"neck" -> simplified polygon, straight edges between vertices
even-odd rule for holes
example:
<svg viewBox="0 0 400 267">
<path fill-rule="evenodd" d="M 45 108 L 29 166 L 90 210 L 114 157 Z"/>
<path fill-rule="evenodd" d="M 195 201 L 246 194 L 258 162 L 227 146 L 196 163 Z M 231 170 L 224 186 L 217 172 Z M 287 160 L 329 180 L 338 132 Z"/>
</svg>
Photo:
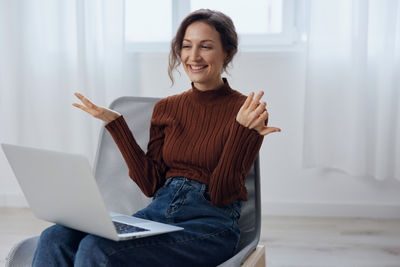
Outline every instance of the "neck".
<svg viewBox="0 0 400 267">
<path fill-rule="evenodd" d="M 212 83 L 207 84 L 199 83 L 193 82 L 195 83 L 193 83 L 196 88 L 201 91 L 208 91 L 216 89 L 224 85 L 224 83 L 221 77 L 218 80 Z"/>
<path fill-rule="evenodd" d="M 222 81 L 223 84 L 213 90 L 209 90 L 205 91 L 200 90 L 195 86 L 193 82 L 192 81 L 191 99 L 197 103 L 211 105 L 220 103 L 225 99 L 227 99 L 227 96 L 233 94 L 234 92 L 230 87 L 226 78 L 223 78 Z"/>
</svg>

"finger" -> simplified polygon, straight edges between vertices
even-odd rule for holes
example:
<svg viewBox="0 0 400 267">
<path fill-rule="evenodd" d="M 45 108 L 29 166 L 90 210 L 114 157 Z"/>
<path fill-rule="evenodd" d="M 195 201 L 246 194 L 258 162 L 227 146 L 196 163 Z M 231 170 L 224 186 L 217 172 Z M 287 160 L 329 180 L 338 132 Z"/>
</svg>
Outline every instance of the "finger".
<svg viewBox="0 0 400 267">
<path fill-rule="evenodd" d="M 264 93 L 263 91 L 260 91 L 256 96 L 252 102 L 251 101 L 250 107 L 249 107 L 251 111 L 256 109 L 256 108 L 259 104 L 260 103 L 260 99 L 261 99 Z"/>
<path fill-rule="evenodd" d="M 251 122 L 249 128 L 251 129 L 256 128 L 260 128 L 264 126 L 265 126 L 265 122 L 268 118 L 268 113 L 269 112 L 265 111 L 257 117 Z"/>
<path fill-rule="evenodd" d="M 277 132 L 281 132 L 281 129 L 276 127 L 267 127 L 262 131 L 261 130 L 260 134 L 265 136 L 266 135 L 270 134 L 271 133 Z"/>
<path fill-rule="evenodd" d="M 266 112 L 266 102 L 262 102 L 262 103 L 258 105 L 258 106 L 254 111 L 258 116 L 261 115 L 265 110 Z"/>
<path fill-rule="evenodd" d="M 83 97 L 83 95 L 77 92 L 75 92 L 74 95 L 79 99 Z"/>
<path fill-rule="evenodd" d="M 88 99 L 81 94 L 79 93 L 75 93 L 75 94 L 82 102 L 84 104 L 88 107 L 93 109 L 97 107 L 96 105 L 95 105 Z"/>
<path fill-rule="evenodd" d="M 260 116 L 259 118 L 261 122 L 262 121 L 264 124 L 267 120 L 268 121 L 269 114 L 267 110 L 265 110 Z"/>
<path fill-rule="evenodd" d="M 248 117 L 251 123 L 250 124 L 251 126 L 256 127 L 262 126 L 266 125 L 265 122 L 268 118 L 268 114 L 266 108 L 265 110 L 266 104 L 267 103 L 263 102 L 253 111 L 248 115 Z"/>
<path fill-rule="evenodd" d="M 242 106 L 243 109 L 247 109 L 251 103 L 253 99 L 254 93 L 255 92 L 251 92 L 247 98 L 246 99 L 243 105 Z"/>
<path fill-rule="evenodd" d="M 269 114 L 267 110 L 265 110 L 266 114 L 267 115 L 263 118 L 265 118 L 264 121 L 264 125 L 267 126 L 268 126 L 268 124 Z"/>
<path fill-rule="evenodd" d="M 86 106 L 81 105 L 77 103 L 73 103 L 72 105 L 90 114 L 91 114 L 89 110 Z"/>
</svg>

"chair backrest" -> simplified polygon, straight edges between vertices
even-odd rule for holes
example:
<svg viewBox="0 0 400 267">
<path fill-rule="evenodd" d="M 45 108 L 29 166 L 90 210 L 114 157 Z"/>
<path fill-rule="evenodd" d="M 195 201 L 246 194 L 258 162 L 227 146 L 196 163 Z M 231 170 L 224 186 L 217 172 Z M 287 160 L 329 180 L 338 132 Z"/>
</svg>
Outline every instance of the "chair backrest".
<svg viewBox="0 0 400 267">
<path fill-rule="evenodd" d="M 259 241 L 261 228 L 261 205 L 260 182 L 260 176 L 259 157 L 257 157 L 256 160 L 248 174 L 246 180 L 246 186 L 248 193 L 248 201 L 243 201 L 242 206 L 241 216 L 239 222 L 241 233 L 241 237 L 240 242 L 238 247 L 238 251 L 249 245 L 255 249 Z"/>
<path fill-rule="evenodd" d="M 122 156 L 110 134 L 102 127 L 100 132 L 99 143 L 94 164 L 94 174 L 108 209 L 117 212 L 125 214 L 132 214 L 136 211 L 143 208 L 149 204 L 151 200 L 143 195 L 138 187 L 128 176 L 128 169 Z M 259 158 L 257 158 L 247 177 L 246 186 L 248 192 L 248 201 L 243 202 L 241 217 L 239 223 L 241 231 L 241 238 L 238 250 L 246 257 L 257 245 L 259 240 L 261 223 L 260 190 Z M 120 97 L 112 102 L 109 108 L 117 111 L 123 115 L 129 126 L 137 142 L 143 151 L 147 151 L 147 145 L 149 138 L 150 121 L 155 103 L 159 101 L 159 98 L 129 97 Z"/>
<path fill-rule="evenodd" d="M 138 187 L 129 177 L 129 172 L 122 155 L 111 136 L 103 126 L 100 133 L 96 157 L 94 163 L 94 174 L 108 210 L 125 214 L 132 214 L 136 211 L 142 209 L 150 203 L 151 199 L 144 196 Z M 118 112 L 123 115 L 139 146 L 145 151 L 147 151 L 147 145 L 149 138 L 150 121 L 155 103 L 160 99 L 156 98 L 129 97 L 119 97 L 110 104 L 109 108 Z"/>
</svg>

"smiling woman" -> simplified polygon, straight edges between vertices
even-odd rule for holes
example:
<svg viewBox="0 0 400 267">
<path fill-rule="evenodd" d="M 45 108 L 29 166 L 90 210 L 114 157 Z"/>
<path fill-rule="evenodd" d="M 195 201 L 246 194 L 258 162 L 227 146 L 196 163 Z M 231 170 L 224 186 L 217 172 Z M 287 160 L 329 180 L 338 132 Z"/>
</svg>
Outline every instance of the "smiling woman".
<svg viewBox="0 0 400 267">
<path fill-rule="evenodd" d="M 281 129 L 267 126 L 266 102 L 260 102 L 263 92 L 246 96 L 231 88 L 226 78 L 221 76 L 237 51 L 237 35 L 232 20 L 222 12 L 202 9 L 189 14 L 183 21 L 171 45 L 169 72 L 172 80 L 172 72 L 181 62 L 191 82 L 192 88 L 182 93 L 166 97 L 155 104 L 150 127 L 150 138 L 146 152 L 140 148 L 122 114 L 95 104 L 81 94 L 74 94 L 83 104 L 73 103 L 74 106 L 107 123 L 105 126 L 113 138 L 128 166 L 130 178 L 135 182 L 146 196 L 154 198 L 146 208 L 136 212 L 133 216 L 183 227 L 183 231 L 121 242 L 115 242 L 58 225 L 48 228 L 42 233 L 35 256 L 33 266 L 53 266 L 67 264 L 78 266 L 96 266 L 100 264 L 144 266 L 216 266 L 233 256 L 239 244 L 240 232 L 238 222 L 241 211 L 241 202 L 247 200 L 246 177 L 257 156 L 265 136 Z"/>
<path fill-rule="evenodd" d="M 208 68 L 205 73 L 201 71 L 203 82 L 209 78 L 209 82 L 214 81 L 221 86 L 221 81 L 220 77 L 222 73 L 227 67 L 232 60 L 238 49 L 238 37 L 232 20 L 221 12 L 215 11 L 211 13 L 207 12 L 203 9 L 194 12 L 183 21 L 180 26 L 175 37 L 172 41 L 171 46 L 169 67 L 168 72 L 173 83 L 173 71 L 182 63 L 186 72 L 191 79 L 196 77 L 196 70 L 202 70 L 198 67 Z M 191 80 L 196 84 L 198 81 Z M 192 66 L 196 68 L 187 68 Z"/>
<path fill-rule="evenodd" d="M 194 22 L 187 28 L 182 45 L 181 53 L 180 57 L 186 72 L 190 79 L 199 90 L 206 90 L 215 89 L 215 86 L 220 87 L 223 83 L 220 78 L 223 70 L 223 64 L 227 56 L 222 46 L 218 32 L 213 27 L 206 23 L 202 22 Z"/>
</svg>

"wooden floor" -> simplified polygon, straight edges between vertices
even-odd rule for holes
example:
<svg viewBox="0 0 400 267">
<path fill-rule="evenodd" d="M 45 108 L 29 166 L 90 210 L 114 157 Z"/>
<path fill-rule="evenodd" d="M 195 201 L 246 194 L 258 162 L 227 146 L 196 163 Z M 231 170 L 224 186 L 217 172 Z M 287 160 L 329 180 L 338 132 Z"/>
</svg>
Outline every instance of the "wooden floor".
<svg viewBox="0 0 400 267">
<path fill-rule="evenodd" d="M 365 219 L 343 218 L 321 218 L 299 217 L 264 217 L 262 224 L 262 233 L 261 238 L 266 248 L 266 252 L 267 266 L 292 267 L 315 267 L 319 266 L 362 267 L 400 267 L 400 219 Z"/>
<path fill-rule="evenodd" d="M 363 267 L 400 267 L 400 219 L 361 219 L 339 218 L 291 217 L 281 217 L 263 216 L 261 242 L 266 246 L 266 261 L 268 267 L 314 267 L 318 266 Z M 30 210 L 13 208 L 0 208 L 0 266 L 4 266 L 7 253 L 14 244 L 27 237 L 37 235 L 50 224 L 34 218 Z"/>
</svg>

